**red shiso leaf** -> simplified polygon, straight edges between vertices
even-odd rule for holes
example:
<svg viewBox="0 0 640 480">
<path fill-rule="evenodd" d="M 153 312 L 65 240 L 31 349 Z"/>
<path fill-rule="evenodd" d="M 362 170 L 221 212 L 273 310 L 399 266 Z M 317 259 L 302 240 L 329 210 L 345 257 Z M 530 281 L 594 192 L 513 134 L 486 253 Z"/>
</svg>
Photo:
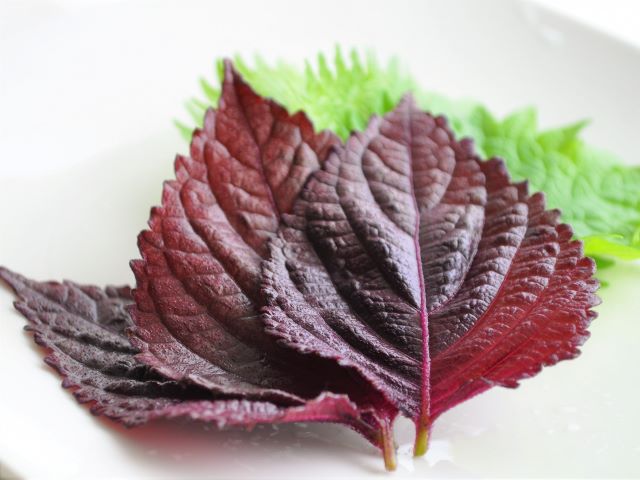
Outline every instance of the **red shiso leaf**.
<svg viewBox="0 0 640 480">
<path fill-rule="evenodd" d="M 161 410 L 177 401 L 211 398 L 207 391 L 198 387 L 167 380 L 134 358 L 138 350 L 132 347 L 124 331 L 132 324 L 125 307 L 133 302 L 129 288 L 83 286 L 67 281 L 63 283 L 49 282 L 37 282 L 0 267 L 0 277 L 9 284 L 19 298 L 14 304 L 16 308 L 29 322 L 26 329 L 33 333 L 35 342 L 46 349 L 45 362 L 57 370 L 64 378 L 63 387 L 71 389 L 80 403 L 91 403 L 92 413 L 106 416 L 130 426 L 145 422 L 151 412 Z"/>
<path fill-rule="evenodd" d="M 365 131 L 354 133 L 343 146 L 331 132 L 316 133 L 303 112 L 292 115 L 273 101 L 257 96 L 226 61 L 219 109 L 207 111 L 203 128 L 195 131 L 189 155 L 176 157 L 176 179 L 164 184 L 161 206 L 152 209 L 149 228 L 137 238 L 142 258 L 131 263 L 137 282 L 136 289 L 82 286 L 73 283 L 35 282 L 0 267 L 0 275 L 20 296 L 15 307 L 25 315 L 37 343 L 49 350 L 45 360 L 59 371 L 80 402 L 91 404 L 91 410 L 131 426 L 157 418 L 187 417 L 224 426 L 297 421 L 330 421 L 348 425 L 383 450 L 388 469 L 396 466 L 390 425 L 400 411 L 414 420 L 417 431 L 414 453 L 424 454 L 433 420 L 449 408 L 495 385 L 514 387 L 546 366 L 578 355 L 598 302 L 594 266 L 567 225 L 559 224 L 559 211 L 546 211 L 543 194 L 528 196 L 526 184 L 511 182 L 502 160 L 480 161 L 469 140 L 456 141 L 444 119 L 419 110 L 409 95 L 385 117 L 373 117 Z"/>
<path fill-rule="evenodd" d="M 380 444 L 379 432 L 370 426 L 375 420 L 343 395 L 324 393 L 300 406 L 285 407 L 268 402 L 239 399 L 214 399 L 208 390 L 191 384 L 167 380 L 136 359 L 137 349 L 132 346 L 125 331 L 134 325 L 125 308 L 133 302 L 129 287 L 108 287 L 104 289 L 69 282 L 36 282 L 0 266 L 0 277 L 11 286 L 18 298 L 14 305 L 29 323 L 25 328 L 33 334 L 36 343 L 46 349 L 45 362 L 57 370 L 63 378 L 63 387 L 70 389 L 80 403 L 89 404 L 92 414 L 105 416 L 130 427 L 158 419 L 186 418 L 213 423 L 219 428 L 234 426 L 250 427 L 262 423 L 281 423 L 301 421 L 335 421 L 338 417 L 344 423 L 363 434 L 375 444 Z"/>
<path fill-rule="evenodd" d="M 427 336 L 427 313 L 429 305 L 447 301 L 463 281 L 478 243 L 483 223 L 485 197 L 484 178 L 467 142 L 456 142 L 442 118 L 434 118 L 416 108 L 412 99 L 408 96 L 394 111 L 382 118 L 374 118 L 364 133 L 355 133 L 347 142 L 346 146 L 328 159 L 323 170 L 313 176 L 295 206 L 295 215 L 287 218 L 264 269 L 265 320 L 268 332 L 287 345 L 300 351 L 334 359 L 358 372 L 419 426 L 429 424 L 429 353 L 424 349 Z"/>
<path fill-rule="evenodd" d="M 203 129 L 194 131 L 190 157 L 179 156 L 176 161 L 176 180 L 165 182 L 161 206 L 152 210 L 149 229 L 138 237 L 143 260 L 131 262 L 138 283 L 134 295 L 137 304 L 132 311 L 135 325 L 133 343 L 143 351 L 138 357 L 170 378 L 181 380 L 186 378 L 214 392 L 229 395 L 235 394 L 296 404 L 307 393 L 305 382 L 295 382 L 277 362 L 271 361 L 274 345 L 264 334 L 255 306 L 261 276 L 260 265 L 267 241 L 277 230 L 281 211 L 285 211 L 310 172 L 318 168 L 328 148 L 338 139 L 327 133 L 315 134 L 303 113 L 291 116 L 279 105 L 254 93 L 227 62 L 219 109 L 207 111 Z"/>
<path fill-rule="evenodd" d="M 288 212 L 309 175 L 320 167 L 331 148 L 339 144 L 338 137 L 327 132 L 315 133 L 309 120 L 301 113 L 291 116 L 279 105 L 254 93 L 234 70 L 230 62 L 226 62 L 223 86 L 218 109 L 207 111 L 203 129 L 194 131 L 190 157 L 178 157 L 175 164 L 176 180 L 165 182 L 161 206 L 152 209 L 148 230 L 139 235 L 139 247 L 143 259 L 131 262 L 137 283 L 134 293 L 135 303 L 131 310 L 134 323 L 132 342 L 141 352 L 136 358 L 175 381 L 187 381 L 207 389 L 214 395 L 273 403 L 281 407 L 299 407 L 299 418 L 305 410 L 313 421 L 315 412 L 307 402 L 326 393 L 348 393 L 351 400 L 357 403 L 371 425 L 358 430 L 383 449 L 387 442 L 388 417 L 380 414 L 380 409 L 391 408 L 368 384 L 334 363 L 318 357 L 303 356 L 278 344 L 265 333 L 259 314 L 261 262 L 268 252 L 268 242 L 277 232 L 281 214 Z M 353 421 L 337 413 L 332 420 L 353 426 Z"/>
<path fill-rule="evenodd" d="M 592 262 L 582 257 L 580 242 L 570 242 L 570 228 L 557 225 L 558 211 L 545 211 L 542 195 L 528 196 L 525 185 L 511 183 L 502 160 L 479 161 L 469 140 L 456 141 L 443 120 L 418 110 L 409 96 L 391 113 L 371 121 L 365 132 L 352 134 L 344 149 L 337 149 L 304 188 L 291 216 L 286 215 L 277 240 L 273 241 L 269 260 L 263 264 L 264 321 L 268 332 L 282 344 L 308 355 L 331 359 L 354 372 L 385 395 L 386 399 L 417 423 L 416 454 L 424 453 L 431 424 L 444 410 L 494 385 L 514 386 L 518 380 L 537 373 L 542 366 L 577 355 L 577 347 L 586 339 L 588 324 L 596 315 L 589 309 L 597 304 Z"/>
<path fill-rule="evenodd" d="M 544 211 L 544 201 L 541 193 L 528 198 L 530 213 L 528 230 L 499 293 L 488 310 L 463 339 L 439 354 L 433 356 L 432 369 L 432 413 L 434 418 L 455 405 L 496 385 L 513 388 L 518 386 L 518 381 L 535 375 L 545 366 L 553 365 L 561 360 L 574 358 L 580 353 L 578 348 L 589 336 L 587 328 L 596 315 L 590 308 L 598 304 L 599 300 L 595 294 L 599 283 L 593 277 L 595 266 L 591 259 L 583 258 L 581 242 L 571 240 L 573 230 L 566 224 L 557 225 L 557 212 Z"/>
</svg>

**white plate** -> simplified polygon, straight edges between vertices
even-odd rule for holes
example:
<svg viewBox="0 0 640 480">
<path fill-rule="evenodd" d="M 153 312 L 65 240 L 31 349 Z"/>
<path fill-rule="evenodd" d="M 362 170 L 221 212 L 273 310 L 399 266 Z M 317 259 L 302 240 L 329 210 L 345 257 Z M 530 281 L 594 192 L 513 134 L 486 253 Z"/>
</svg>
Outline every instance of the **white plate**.
<svg viewBox="0 0 640 480">
<path fill-rule="evenodd" d="M 638 160 L 640 53 L 630 47 L 530 5 L 514 2 L 344 2 L 326 0 L 302 6 L 302 2 L 224 2 L 102 3 L 96 7 L 65 8 L 61 2 L 35 3 L 28 15 L 22 9 L 3 21 L 0 132 L 0 263 L 40 280 L 63 277 L 96 284 L 132 282 L 127 260 L 137 256 L 135 235 L 145 225 L 149 206 L 158 202 L 162 179 L 171 178 L 174 152 L 186 150 L 170 121 L 182 112 L 182 101 L 197 91 L 196 77 L 212 73 L 212 60 L 221 55 L 256 52 L 297 61 L 336 44 L 374 47 L 382 56 L 399 53 L 424 86 L 452 95 L 476 97 L 500 113 L 529 103 L 538 107 L 545 126 L 587 117 L 595 120 L 586 135 L 594 143 L 614 151 L 630 162 Z M 289 426 L 260 428 L 251 434 L 205 432 L 201 427 L 153 425 L 126 432 L 111 422 L 94 418 L 60 387 L 60 378 L 41 362 L 41 354 L 21 328 L 24 322 L 12 309 L 10 292 L 0 288 L 0 464 L 0 476 L 11 473 L 28 478 L 214 478 L 385 477 L 377 454 L 354 434 L 336 426 Z M 405 421 L 397 427 L 402 450 L 397 477 L 481 477 L 640 476 L 639 396 L 638 387 L 640 297 L 637 293 L 640 269 L 627 264 L 605 275 L 616 286 L 602 292 L 604 303 L 581 358 L 546 370 L 516 390 L 494 389 L 446 413 L 436 424 L 430 453 L 423 459 L 413 460 L 409 454 L 411 430 Z"/>
</svg>

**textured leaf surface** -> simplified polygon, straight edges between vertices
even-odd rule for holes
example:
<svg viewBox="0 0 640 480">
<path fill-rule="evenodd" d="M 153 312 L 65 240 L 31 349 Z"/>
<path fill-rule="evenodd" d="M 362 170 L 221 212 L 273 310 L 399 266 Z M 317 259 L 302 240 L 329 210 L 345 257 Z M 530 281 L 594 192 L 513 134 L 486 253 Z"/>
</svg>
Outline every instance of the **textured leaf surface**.
<svg viewBox="0 0 640 480">
<path fill-rule="evenodd" d="M 468 274 L 455 300 L 443 308 L 430 311 L 431 351 L 431 414 L 433 419 L 451 407 L 493 386 L 517 387 L 518 380 L 537 374 L 541 368 L 579 355 L 578 347 L 588 338 L 587 327 L 596 315 L 590 308 L 600 303 L 595 295 L 598 285 L 593 276 L 595 265 L 591 259 L 583 257 L 582 243 L 571 240 L 572 230 L 565 224 L 558 224 L 559 211 L 546 211 L 542 194 L 527 196 L 525 186 L 511 184 L 502 162 L 490 161 L 481 164 L 487 180 L 488 202 L 483 236 Z"/>
<path fill-rule="evenodd" d="M 179 156 L 176 161 L 176 180 L 165 183 L 161 206 L 153 209 L 149 223 L 150 229 L 139 236 L 139 246 L 143 259 L 132 262 L 137 284 L 132 314 L 135 324 L 133 344 L 140 349 L 139 359 L 173 380 L 191 382 L 211 391 L 214 395 L 271 402 L 283 407 L 303 407 L 308 401 L 328 392 L 345 392 L 360 405 L 375 429 L 388 427 L 369 413 L 386 402 L 364 382 L 353 379 L 349 371 L 326 359 L 304 356 L 278 345 L 265 333 L 258 310 L 262 258 L 267 254 L 267 242 L 277 231 L 281 214 L 290 210 L 297 194 L 311 172 L 318 169 L 331 147 L 340 143 L 336 136 L 327 132 L 315 133 L 304 114 L 289 115 L 282 107 L 255 94 L 227 63 L 225 67 L 225 79 L 218 109 L 206 112 L 204 128 L 194 133 L 190 157 Z M 358 429 L 378 446 L 386 446 L 367 429 Z M 335 414 L 333 421 L 352 424 L 343 414 Z"/>
<path fill-rule="evenodd" d="M 347 60 L 338 49 L 333 63 L 321 54 L 313 68 L 309 62 L 303 71 L 282 62 L 272 66 L 259 59 L 251 66 L 240 59 L 236 60 L 240 70 L 260 94 L 276 98 L 289 109 L 306 111 L 318 127 L 331 129 L 345 139 L 352 130 L 363 130 L 371 114 L 383 114 L 391 110 L 407 91 L 413 91 L 419 105 L 435 114 L 445 114 L 456 135 L 473 137 L 480 155 L 487 157 L 498 156 L 504 158 L 511 174 L 517 180 L 528 180 L 533 190 L 545 192 L 549 206 L 562 209 L 564 221 L 571 223 L 577 236 L 584 240 L 587 255 L 610 256 L 628 260 L 640 258 L 640 168 L 621 165 L 612 155 L 589 146 L 579 137 L 585 122 L 545 131 L 539 130 L 534 109 L 521 110 L 500 120 L 475 101 L 454 101 L 442 95 L 425 91 L 394 61 L 382 66 L 372 54 L 363 59 L 354 51 Z M 219 90 L 203 79 L 202 83 L 207 102 L 195 100 L 187 105 L 198 125 L 208 102 L 216 103 Z M 182 126 L 187 139 L 192 129 Z"/>
<path fill-rule="evenodd" d="M 443 117 L 435 118 L 418 109 L 410 96 L 383 118 L 373 118 L 365 132 L 353 134 L 342 149 L 330 157 L 305 187 L 291 217 L 287 217 L 264 268 L 265 320 L 268 332 L 286 345 L 299 351 L 338 359 L 341 365 L 353 365 L 360 375 L 386 394 L 400 410 L 415 420 L 418 430 L 418 444 L 439 413 L 492 385 L 515 386 L 517 380 L 537 373 L 541 367 L 576 355 L 587 335 L 586 327 L 595 314 L 589 309 L 597 303 L 593 261 L 582 257 L 581 243 L 570 241 L 571 229 L 557 223 L 558 211 L 545 211 L 542 195 L 528 196 L 525 184 L 511 184 L 502 160 L 479 161 L 469 141 L 456 142 Z"/>
<path fill-rule="evenodd" d="M 581 242 L 572 241 L 572 229 L 558 222 L 558 211 L 547 211 L 541 194 L 529 195 L 525 184 L 512 183 L 501 160 L 480 161 L 470 140 L 457 141 L 445 118 L 424 113 L 410 96 L 383 117 L 374 117 L 364 131 L 353 133 L 343 145 L 332 132 L 316 133 L 304 113 L 290 115 L 283 107 L 254 93 L 227 61 L 218 109 L 205 111 L 203 127 L 194 132 L 189 155 L 176 158 L 176 179 L 165 183 L 161 206 L 152 209 L 149 228 L 138 237 L 142 259 L 131 262 L 138 283 L 132 299 L 130 290 L 32 282 L 6 270 L 0 272 L 22 298 L 16 305 L 29 320 L 37 342 L 49 349 L 48 362 L 59 370 L 80 401 L 92 403 L 92 410 L 132 426 L 155 418 L 185 417 L 214 422 L 219 426 L 292 421 L 330 421 L 347 424 L 384 451 L 388 468 L 394 466 L 391 423 L 399 411 L 414 419 L 417 429 L 416 454 L 424 451 L 429 427 L 442 412 L 494 385 L 512 387 L 544 366 L 577 356 L 597 301 L 593 262 L 583 257 Z M 572 131 L 538 136 L 531 145 L 527 118 L 514 117 L 501 125 L 473 106 L 471 117 L 453 121 L 455 129 L 473 128 L 482 150 L 512 153 L 502 133 L 512 139 L 523 132 L 523 151 L 543 156 L 550 169 L 558 151 L 573 155 Z M 356 56 L 351 69 L 340 59 L 335 78 L 323 62 L 321 70 L 323 93 L 361 78 L 356 103 L 372 100 L 372 104 L 342 123 L 357 127 L 366 108 L 387 111 L 389 98 L 373 101 L 386 84 L 367 76 L 378 67 L 358 65 Z M 341 116 L 351 107 L 339 97 L 324 96 L 322 110 L 332 105 Z M 593 245 L 602 245 L 603 235 L 591 238 Z"/>
<path fill-rule="evenodd" d="M 426 339 L 428 302 L 443 301 L 452 292 L 446 288 L 437 290 L 440 296 L 427 297 L 423 275 L 421 243 L 434 252 L 455 244 L 460 250 L 443 252 L 438 261 L 460 263 L 457 282 L 464 277 L 464 255 L 473 255 L 482 224 L 484 197 L 483 178 L 476 163 L 469 157 L 468 144 L 457 144 L 441 118 L 437 119 L 417 110 L 410 97 L 383 119 L 374 119 L 365 132 L 352 136 L 343 150 L 328 159 L 324 170 L 312 178 L 296 206 L 296 216 L 289 219 L 273 249 L 271 261 L 265 268 L 265 289 L 268 331 L 295 348 L 313 351 L 320 346 L 323 355 L 347 359 L 370 381 L 381 388 L 404 413 L 417 421 L 420 416 L 428 417 L 429 360 L 423 349 Z M 425 270 L 427 278 L 443 275 L 442 266 L 430 263 Z"/>
<path fill-rule="evenodd" d="M 63 379 L 63 386 L 70 389 L 79 402 L 89 404 L 92 414 L 105 416 L 129 426 L 137 425 L 151 420 L 181 417 L 214 423 L 220 428 L 228 426 L 250 426 L 260 423 L 279 423 L 301 421 L 333 421 L 337 418 L 374 438 L 375 434 L 362 419 L 360 410 L 347 397 L 326 393 L 297 407 L 283 407 L 269 402 L 238 399 L 214 399 L 208 390 L 189 384 L 166 379 L 135 358 L 138 350 L 132 346 L 125 332 L 134 325 L 125 308 L 133 302 L 129 288 L 83 286 L 67 281 L 63 283 L 34 281 L 0 267 L 0 277 L 10 285 L 18 297 L 15 306 L 29 322 L 26 329 L 32 333 L 37 344 L 46 349 L 45 361 L 59 372 Z"/>
<path fill-rule="evenodd" d="M 44 361 L 60 372 L 64 379 L 63 386 L 71 389 L 80 403 L 94 402 L 91 409 L 94 414 L 102 414 L 129 425 L 144 422 L 150 412 L 162 409 L 179 400 L 211 397 L 204 389 L 168 381 L 134 358 L 137 350 L 132 347 L 125 334 L 125 329 L 132 325 L 125 307 L 133 302 L 129 287 L 117 288 L 108 286 L 105 290 L 91 286 L 83 286 L 72 283 L 35 282 L 3 268 L 0 271 L 0 277 L 12 287 L 19 299 L 15 304 L 16 309 L 22 313 L 29 322 L 27 330 L 33 332 L 35 342 L 49 350 Z"/>
<path fill-rule="evenodd" d="M 294 195 L 310 172 L 317 168 L 333 138 L 330 134 L 316 135 L 304 115 L 290 116 L 279 105 L 256 96 L 227 63 L 224 89 L 218 111 L 207 111 L 204 128 L 194 133 L 190 157 L 179 156 L 176 161 L 176 180 L 165 183 L 161 207 L 152 209 L 150 229 L 139 236 L 139 245 L 144 260 L 132 262 L 138 285 L 135 294 L 137 306 L 132 312 L 136 325 L 134 342 L 144 351 L 140 357 L 172 379 L 188 378 L 215 392 L 229 394 L 240 392 L 259 398 L 298 403 L 302 397 L 281 389 L 300 389 L 288 373 L 267 358 L 274 345 L 264 337 L 255 306 L 260 279 L 260 262 L 266 250 L 266 241 L 277 229 L 281 211 L 287 211 Z"/>
</svg>

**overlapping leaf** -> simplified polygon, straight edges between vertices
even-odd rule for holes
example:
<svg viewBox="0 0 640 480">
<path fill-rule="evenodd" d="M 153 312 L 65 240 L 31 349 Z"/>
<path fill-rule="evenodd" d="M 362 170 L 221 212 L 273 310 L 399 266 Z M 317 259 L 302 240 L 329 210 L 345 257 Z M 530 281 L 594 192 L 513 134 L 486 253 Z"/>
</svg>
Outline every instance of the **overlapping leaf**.
<svg viewBox="0 0 640 480">
<path fill-rule="evenodd" d="M 304 110 L 319 128 L 329 128 L 345 139 L 352 130 L 364 129 L 371 114 L 383 114 L 393 109 L 402 96 L 408 91 L 413 91 L 420 107 L 433 113 L 446 115 L 455 134 L 473 138 L 479 154 L 487 157 L 498 156 L 504 158 L 513 179 L 528 180 L 532 190 L 545 192 L 549 206 L 562 209 L 563 219 L 574 227 L 576 236 L 584 241 L 586 253 L 592 256 L 608 256 L 627 260 L 640 259 L 640 167 L 624 165 L 612 155 L 586 144 L 581 137 L 584 122 L 543 131 L 538 127 L 535 109 L 523 109 L 501 119 L 491 113 L 478 102 L 453 100 L 443 95 L 426 91 L 394 61 L 381 65 L 371 53 L 363 58 L 353 50 L 347 59 L 338 48 L 332 63 L 321 53 L 315 65 L 308 63 L 303 71 L 285 63 L 270 65 L 259 58 L 251 65 L 237 58 L 238 68 L 260 94 L 276 97 L 287 108 Z M 203 113 L 209 103 L 215 104 L 220 90 L 205 80 L 201 81 L 207 101 L 193 100 L 187 104 L 195 122 L 200 125 Z M 187 139 L 191 137 L 191 129 L 179 124 Z M 611 261 L 601 261 L 599 267 L 610 265 Z"/>
<path fill-rule="evenodd" d="M 410 96 L 383 118 L 374 118 L 364 132 L 352 134 L 344 147 L 328 159 L 322 171 L 314 174 L 273 244 L 270 259 L 264 265 L 265 320 L 268 332 L 285 344 L 304 353 L 339 358 L 342 365 L 352 365 L 366 381 L 386 387 L 386 393 L 402 412 L 414 419 L 417 428 L 416 453 L 424 452 L 428 430 L 436 417 L 445 410 L 494 384 L 514 386 L 518 380 L 537 373 L 541 367 L 577 355 L 577 348 L 587 337 L 586 327 L 594 315 L 590 308 L 596 304 L 593 261 L 583 258 L 580 242 L 570 242 L 571 229 L 557 223 L 557 211 L 545 211 L 542 195 L 528 196 L 525 185 L 511 183 L 501 160 L 482 162 L 474 155 L 470 141 L 456 141 L 442 117 L 435 118 L 418 109 Z"/>
<path fill-rule="evenodd" d="M 525 109 L 499 120 L 484 108 L 477 106 L 471 112 L 461 131 L 477 140 L 479 146 L 486 155 L 505 158 L 510 172 L 514 178 L 527 179 L 535 190 L 544 192 L 549 204 L 562 209 L 563 219 L 571 224 L 577 237 L 584 241 L 586 253 L 592 256 L 611 256 L 625 260 L 640 259 L 640 167 L 623 165 L 612 155 L 588 145 L 579 137 L 587 122 L 581 122 L 561 128 L 540 132 L 538 128 L 536 114 L 533 109 Z"/>
<path fill-rule="evenodd" d="M 271 402 L 284 407 L 309 405 L 308 420 L 315 420 L 315 405 L 308 402 L 322 394 L 345 392 L 360 405 L 371 426 L 357 429 L 380 447 L 390 447 L 388 435 L 383 438 L 379 430 L 387 431 L 390 426 L 373 413 L 387 402 L 364 383 L 352 380 L 350 372 L 325 359 L 302 357 L 280 346 L 265 334 L 258 311 L 262 259 L 267 253 L 267 242 L 277 231 L 281 213 L 289 211 L 308 175 L 320 166 L 331 146 L 339 144 L 336 136 L 327 132 L 315 133 L 303 113 L 291 116 L 280 106 L 255 94 L 227 63 L 219 109 L 207 111 L 203 129 L 195 132 L 189 157 L 179 156 L 176 161 L 176 180 L 165 183 L 161 207 L 152 209 L 150 229 L 139 236 L 139 246 L 144 260 L 131 262 L 137 282 L 132 314 L 135 326 L 132 343 L 142 351 L 137 358 L 173 380 L 188 381 L 207 389 L 215 395 Z M 355 425 L 341 411 L 330 420 Z M 386 460 L 393 462 L 391 451 L 387 448 Z"/>
<path fill-rule="evenodd" d="M 558 211 L 546 211 L 542 194 L 528 195 L 526 185 L 512 183 L 501 160 L 480 161 L 470 140 L 456 140 L 445 119 L 421 111 L 410 96 L 384 117 L 373 117 L 364 131 L 352 134 L 344 144 L 331 132 L 316 133 L 304 113 L 290 114 L 281 106 L 256 94 L 226 61 L 218 110 L 207 110 L 202 128 L 194 131 L 190 155 L 176 157 L 176 179 L 165 183 L 161 206 L 152 209 L 149 227 L 138 238 L 142 259 L 131 262 L 137 283 L 135 291 L 33 281 L 3 269 L 0 273 L 22 299 L 16 305 L 29 321 L 37 342 L 50 350 L 46 361 L 59 370 L 80 401 L 92 403 L 92 411 L 132 425 L 158 418 L 186 417 L 214 422 L 219 426 L 298 421 L 329 421 L 347 424 L 383 450 L 387 467 L 395 467 L 391 424 L 399 411 L 414 419 L 417 429 L 415 453 L 424 453 L 431 423 L 445 410 L 496 384 L 511 387 L 545 366 L 577 355 L 596 303 L 592 261 L 583 257 L 581 242 L 572 241 L 572 228 L 558 223 Z"/>
<path fill-rule="evenodd" d="M 33 333 L 35 342 L 47 350 L 45 361 L 63 376 L 63 387 L 71 389 L 78 402 L 89 404 L 92 414 L 105 416 L 129 426 L 141 424 L 155 419 L 183 417 L 215 423 L 219 428 L 236 425 L 249 426 L 259 423 L 280 423 L 306 420 L 330 421 L 341 415 L 345 423 L 353 422 L 353 428 L 368 431 L 356 406 L 345 397 L 328 393 L 309 401 L 302 407 L 283 407 L 270 402 L 239 399 L 214 399 L 209 391 L 191 384 L 168 380 L 135 358 L 138 350 L 132 346 L 125 332 L 133 323 L 126 309 L 133 301 L 129 288 L 83 286 L 68 281 L 63 283 L 34 281 L 0 267 L 0 277 L 12 287 L 19 299 L 14 305 L 28 320 L 27 330 Z"/>
</svg>

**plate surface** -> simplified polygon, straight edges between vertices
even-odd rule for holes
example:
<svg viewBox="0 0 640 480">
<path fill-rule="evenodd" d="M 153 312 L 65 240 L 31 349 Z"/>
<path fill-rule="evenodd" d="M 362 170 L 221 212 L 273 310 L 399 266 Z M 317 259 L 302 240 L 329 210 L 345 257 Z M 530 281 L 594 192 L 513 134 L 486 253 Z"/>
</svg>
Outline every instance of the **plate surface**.
<svg viewBox="0 0 640 480">
<path fill-rule="evenodd" d="M 36 279 L 71 279 L 100 285 L 133 282 L 127 261 L 138 256 L 134 238 L 145 225 L 150 205 L 158 203 L 162 179 L 171 178 L 174 152 L 187 150 L 170 121 L 183 111 L 182 102 L 197 90 L 196 77 L 212 74 L 212 59 L 223 55 L 259 52 L 269 59 L 281 57 L 296 62 L 336 45 L 374 48 L 382 57 L 397 53 L 427 89 L 480 99 L 499 114 L 524 105 L 537 105 L 544 126 L 586 118 L 595 120 L 586 133 L 591 142 L 616 152 L 629 163 L 640 162 L 638 139 L 640 55 L 639 51 L 529 4 L 508 1 L 346 2 L 327 0 L 310 7 L 297 2 L 167 2 L 105 3 L 68 10 L 54 2 L 5 24 L 0 49 L 2 68 L 0 98 L 0 263 Z M 110 422 L 93 417 L 60 387 L 60 378 L 41 361 L 41 354 L 21 328 L 24 322 L 12 309 L 10 292 L 0 287 L 0 477 L 12 474 L 23 478 L 286 478 L 315 477 L 386 478 L 377 454 L 353 433 L 332 425 L 264 427 L 251 432 L 217 433 L 199 426 L 158 424 L 127 431 Z M 601 291 L 604 303 L 580 358 L 545 371 L 516 390 L 494 389 L 444 414 L 435 426 L 430 453 L 423 459 L 411 459 L 412 428 L 399 421 L 400 465 L 396 477 L 607 477 L 640 475 L 639 395 L 640 333 L 640 266 L 624 265 L 605 273 L 615 287 Z"/>
</svg>

